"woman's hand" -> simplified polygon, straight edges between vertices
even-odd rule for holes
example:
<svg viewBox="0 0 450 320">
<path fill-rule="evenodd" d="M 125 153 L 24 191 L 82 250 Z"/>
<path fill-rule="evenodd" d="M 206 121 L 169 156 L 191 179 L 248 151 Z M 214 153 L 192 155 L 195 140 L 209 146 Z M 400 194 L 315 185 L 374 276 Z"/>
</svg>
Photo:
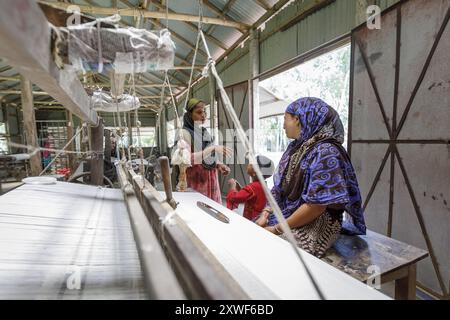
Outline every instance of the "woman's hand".
<svg viewBox="0 0 450 320">
<path fill-rule="evenodd" d="M 218 145 L 211 145 L 203 150 L 203 157 L 206 158 L 210 156 L 213 152 L 223 155 L 225 157 L 231 157 L 232 153 L 232 149 L 230 149 L 230 148 Z"/>
<path fill-rule="evenodd" d="M 278 234 L 276 232 L 274 226 L 267 226 L 269 227 L 265 227 L 265 231 L 266 230 L 276 235 Z"/>
<path fill-rule="evenodd" d="M 228 182 L 229 189 L 233 189 L 237 191 L 240 191 L 242 188 L 238 181 L 234 179 L 229 179 Z"/>
<path fill-rule="evenodd" d="M 233 150 L 231 148 L 220 145 L 216 145 L 218 146 L 213 146 L 215 152 L 219 154 L 221 154 L 225 157 L 231 157 Z"/>
<path fill-rule="evenodd" d="M 273 226 L 265 227 L 266 230 L 276 235 L 280 235 L 284 232 L 282 232 L 280 227 L 278 226 L 280 225 L 277 225 Z"/>
<path fill-rule="evenodd" d="M 269 219 L 270 212 L 266 210 L 263 210 L 260 216 L 255 222 L 258 225 L 262 227 L 266 227 L 268 222 L 268 217 Z"/>
<path fill-rule="evenodd" d="M 233 190 L 237 189 L 237 183 L 235 179 L 229 179 L 228 182 L 228 186 L 229 190 Z"/>
<path fill-rule="evenodd" d="M 217 164 L 217 168 L 221 174 L 223 174 L 225 176 L 229 175 L 231 170 L 230 169 L 229 167 L 223 164 Z"/>
<path fill-rule="evenodd" d="M 215 150 L 215 147 L 217 146 L 212 145 L 207 147 L 203 150 L 203 157 L 206 158 L 210 156 Z"/>
</svg>

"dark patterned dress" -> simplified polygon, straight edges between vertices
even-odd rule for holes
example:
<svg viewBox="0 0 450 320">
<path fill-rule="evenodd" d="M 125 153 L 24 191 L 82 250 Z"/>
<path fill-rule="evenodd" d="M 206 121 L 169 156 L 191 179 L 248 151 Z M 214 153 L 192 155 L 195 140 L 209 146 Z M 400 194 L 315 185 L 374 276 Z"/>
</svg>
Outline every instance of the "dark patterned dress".
<svg viewBox="0 0 450 320">
<path fill-rule="evenodd" d="M 187 183 L 188 187 L 204 195 L 222 205 L 222 200 L 221 195 L 217 169 L 206 169 L 202 164 L 196 164 L 186 169 L 188 170 L 186 171 L 187 179 Z"/>
<path fill-rule="evenodd" d="M 300 228 L 295 228 L 291 230 L 293 234 L 298 246 L 307 252 L 320 258 L 324 256 L 326 252 L 334 243 L 338 238 L 340 236 L 342 223 L 342 214 L 326 211 L 326 212 L 310 223 Z M 283 239 L 287 240 L 286 235 L 280 235 Z"/>
<path fill-rule="evenodd" d="M 338 238 L 341 233 L 344 209 L 344 205 L 349 202 L 349 198 L 345 196 L 346 192 L 337 188 L 347 188 L 342 182 L 348 174 L 346 171 L 337 146 L 330 143 L 319 143 L 304 158 L 300 165 L 304 169 L 303 178 L 303 189 L 301 193 L 299 205 L 304 203 L 328 205 L 333 205 L 333 209 L 329 208 L 320 216 L 310 223 L 299 228 L 293 228 L 292 231 L 298 245 L 305 251 L 318 257 L 322 257 Z M 290 162 L 289 167 L 295 170 L 298 155 L 294 152 Z M 285 209 L 288 201 L 281 204 Z M 283 184 L 288 184 L 289 180 L 285 179 Z M 288 167 L 287 175 L 291 174 Z M 333 180 L 328 178 L 334 176 Z M 317 165 L 319 161 L 321 164 Z"/>
</svg>

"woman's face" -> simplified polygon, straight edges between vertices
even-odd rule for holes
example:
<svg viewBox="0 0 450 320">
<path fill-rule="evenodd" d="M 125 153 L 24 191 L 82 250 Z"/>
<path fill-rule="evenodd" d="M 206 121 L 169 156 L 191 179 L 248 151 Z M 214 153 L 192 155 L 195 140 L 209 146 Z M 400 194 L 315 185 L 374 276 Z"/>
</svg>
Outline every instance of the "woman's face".
<svg viewBox="0 0 450 320">
<path fill-rule="evenodd" d="M 289 139 L 298 139 L 300 135 L 301 129 L 300 122 L 298 117 L 289 113 L 285 113 L 284 116 L 284 123 L 283 127 L 285 131 L 286 135 Z"/>
<path fill-rule="evenodd" d="M 206 105 L 202 102 L 199 102 L 194 108 L 192 112 L 192 120 L 195 122 L 199 122 L 204 123 L 206 119 L 205 106 Z"/>
</svg>

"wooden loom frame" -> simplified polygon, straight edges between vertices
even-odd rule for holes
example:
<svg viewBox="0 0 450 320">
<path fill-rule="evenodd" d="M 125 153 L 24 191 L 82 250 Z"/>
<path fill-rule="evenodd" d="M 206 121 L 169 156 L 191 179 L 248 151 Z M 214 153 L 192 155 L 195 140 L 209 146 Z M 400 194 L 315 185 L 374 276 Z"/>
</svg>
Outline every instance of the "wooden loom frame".
<svg viewBox="0 0 450 320">
<path fill-rule="evenodd" d="M 177 284 L 188 299 L 238 300 L 250 299 L 238 284 L 194 234 L 182 219 L 175 215 L 171 218 L 173 223 L 162 223 L 167 216 L 173 214 L 173 210 L 154 187 L 144 178 L 136 174 L 132 169 L 127 170 L 120 164 L 116 166 L 125 197 L 132 225 L 136 221 L 133 217 L 143 211 L 147 220 L 139 219 L 140 223 L 148 223 L 152 228 L 154 234 L 163 250 L 172 270 L 166 270 L 168 277 L 176 278 Z M 136 242 L 141 260 L 146 285 L 149 292 L 155 294 L 155 289 L 164 288 L 164 284 L 158 284 L 155 280 L 166 282 L 164 278 L 151 276 L 156 270 L 150 265 L 144 265 L 145 260 L 142 256 L 142 247 L 146 244 L 138 240 L 144 236 L 137 228 L 133 227 Z M 174 284 L 167 293 L 156 292 L 156 296 L 165 296 L 172 294 L 176 297 L 180 293 Z M 130 204 L 130 194 L 138 200 Z M 160 256 L 161 261 L 166 260 Z"/>
</svg>

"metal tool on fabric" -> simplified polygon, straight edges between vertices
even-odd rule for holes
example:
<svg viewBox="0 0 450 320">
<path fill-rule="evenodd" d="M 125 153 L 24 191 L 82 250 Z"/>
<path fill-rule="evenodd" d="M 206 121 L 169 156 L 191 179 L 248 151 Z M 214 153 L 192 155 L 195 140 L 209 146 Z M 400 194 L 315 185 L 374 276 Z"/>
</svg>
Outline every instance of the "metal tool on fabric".
<svg viewBox="0 0 450 320">
<path fill-rule="evenodd" d="M 207 213 L 211 216 L 215 218 L 224 223 L 229 223 L 229 218 L 219 211 L 211 206 L 203 202 L 199 201 L 197 202 L 197 206 Z"/>
</svg>

